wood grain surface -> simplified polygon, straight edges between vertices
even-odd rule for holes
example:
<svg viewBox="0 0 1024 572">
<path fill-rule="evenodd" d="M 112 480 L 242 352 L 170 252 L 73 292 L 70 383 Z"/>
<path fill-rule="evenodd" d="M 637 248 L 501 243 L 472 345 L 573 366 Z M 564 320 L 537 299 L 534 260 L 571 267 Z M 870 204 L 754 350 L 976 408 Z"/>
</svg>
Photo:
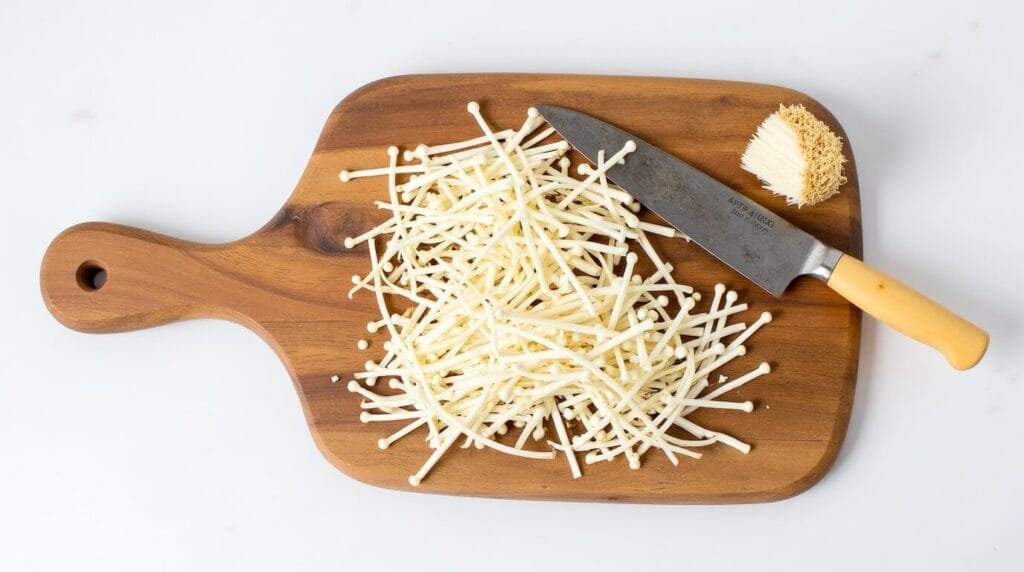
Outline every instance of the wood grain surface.
<svg viewBox="0 0 1024 572">
<path fill-rule="evenodd" d="M 237 321 L 258 333 L 278 354 L 292 376 L 313 437 L 327 459 L 350 476 L 373 485 L 410 490 L 407 479 L 430 454 L 418 433 L 383 451 L 375 443 L 401 424 L 359 423 L 359 399 L 344 384 L 365 360 L 380 357 L 383 334 L 368 334 L 364 324 L 379 317 L 369 294 L 346 298 L 352 273 L 365 274 L 370 264 L 365 246 L 348 251 L 341 243 L 386 217 L 371 201 L 386 198 L 386 185 L 381 177 L 340 183 L 338 171 L 385 165 L 387 146 L 446 143 L 479 135 L 478 128 L 464 109 L 469 100 L 478 100 L 492 125 L 518 128 L 529 106 L 547 102 L 577 109 L 615 124 L 690 162 L 837 248 L 861 256 L 859 193 L 852 152 L 846 144 L 848 181 L 839 196 L 813 208 L 795 209 L 761 189 L 755 178 L 739 168 L 739 155 L 758 124 L 781 104 L 801 103 L 846 139 L 836 119 L 816 101 L 797 91 L 757 84 L 682 79 L 515 74 L 409 75 L 376 81 L 350 94 L 330 115 L 307 168 L 291 197 L 268 224 L 243 240 L 221 245 L 201 245 L 115 224 L 87 223 L 67 229 L 52 242 L 41 265 L 41 289 L 48 308 L 63 325 L 85 332 L 122 332 L 195 317 L 213 317 Z M 861 313 L 817 280 L 800 278 L 776 300 L 695 246 L 676 239 L 651 238 L 676 268 L 676 278 L 708 293 L 717 281 L 737 290 L 751 308 L 743 317 L 749 323 L 764 309 L 776 317 L 748 343 L 748 354 L 722 371 L 734 375 L 768 360 L 774 372 L 736 391 L 736 400 L 754 400 L 755 412 L 699 411 L 693 418 L 753 444 L 748 456 L 725 446 L 710 447 L 701 460 L 683 459 L 677 468 L 655 453 L 646 455 L 642 470 L 629 470 L 624 460 L 585 466 L 583 479 L 571 480 L 564 459 L 537 461 L 514 458 L 488 450 L 458 449 L 447 455 L 415 491 L 517 498 L 674 503 L 768 502 L 797 494 L 820 480 L 835 459 L 846 432 L 856 380 Z M 355 349 L 360 337 L 371 341 L 368 352 Z"/>
</svg>

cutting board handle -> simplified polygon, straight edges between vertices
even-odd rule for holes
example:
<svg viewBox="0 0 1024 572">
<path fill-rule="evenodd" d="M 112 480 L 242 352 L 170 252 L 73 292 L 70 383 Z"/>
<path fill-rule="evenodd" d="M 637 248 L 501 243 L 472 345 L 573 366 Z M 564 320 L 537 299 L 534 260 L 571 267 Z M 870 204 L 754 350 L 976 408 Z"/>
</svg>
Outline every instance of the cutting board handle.
<svg viewBox="0 0 1024 572">
<path fill-rule="evenodd" d="M 203 245 L 121 225 L 93 222 L 70 227 L 55 238 L 44 255 L 40 276 L 42 295 L 49 310 L 62 324 L 79 331 L 97 333 L 129 331 L 196 317 L 220 317 L 246 322 L 245 314 L 233 303 L 232 279 L 205 262 L 206 255 L 231 248 L 231 244 L 223 245 Z"/>
</svg>

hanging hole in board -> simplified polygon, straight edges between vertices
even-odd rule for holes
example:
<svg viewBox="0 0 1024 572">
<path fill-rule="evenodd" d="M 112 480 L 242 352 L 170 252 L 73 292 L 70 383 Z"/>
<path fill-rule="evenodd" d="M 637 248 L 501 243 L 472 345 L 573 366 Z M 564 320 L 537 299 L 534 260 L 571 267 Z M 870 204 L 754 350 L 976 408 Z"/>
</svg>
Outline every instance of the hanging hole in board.
<svg viewBox="0 0 1024 572">
<path fill-rule="evenodd" d="M 90 260 L 82 263 L 76 272 L 76 280 L 79 286 L 82 290 L 90 292 L 99 290 L 104 286 L 108 278 L 106 269 L 98 262 Z"/>
</svg>

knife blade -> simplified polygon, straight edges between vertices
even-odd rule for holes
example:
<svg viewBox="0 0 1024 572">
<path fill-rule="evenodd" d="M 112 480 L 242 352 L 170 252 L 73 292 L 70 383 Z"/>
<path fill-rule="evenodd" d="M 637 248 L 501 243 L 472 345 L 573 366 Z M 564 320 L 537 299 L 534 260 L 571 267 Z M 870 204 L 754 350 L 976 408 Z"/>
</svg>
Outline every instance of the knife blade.
<svg viewBox="0 0 1024 572">
<path fill-rule="evenodd" d="M 616 151 L 632 140 L 637 148 L 627 156 L 625 164 L 616 165 L 607 170 L 607 176 L 645 206 L 653 211 L 723 262 L 776 297 L 780 297 L 792 280 L 807 273 L 826 280 L 842 253 L 826 246 L 814 237 L 701 171 L 627 132 L 587 115 L 561 107 L 542 105 L 536 108 L 552 127 L 588 159 L 596 163 L 599 150 Z"/>
<path fill-rule="evenodd" d="M 978 327 L 910 288 L 841 251 L 827 246 L 811 235 L 705 173 L 628 132 L 584 113 L 554 105 L 537 105 L 539 113 L 560 135 L 589 160 L 596 163 L 599 151 L 615 152 L 630 143 L 636 147 L 622 162 L 607 169 L 608 178 L 720 260 L 778 298 L 794 279 L 803 275 L 813 275 L 863 310 L 899 331 L 939 350 L 956 369 L 968 369 L 980 361 L 988 346 L 988 335 Z"/>
</svg>

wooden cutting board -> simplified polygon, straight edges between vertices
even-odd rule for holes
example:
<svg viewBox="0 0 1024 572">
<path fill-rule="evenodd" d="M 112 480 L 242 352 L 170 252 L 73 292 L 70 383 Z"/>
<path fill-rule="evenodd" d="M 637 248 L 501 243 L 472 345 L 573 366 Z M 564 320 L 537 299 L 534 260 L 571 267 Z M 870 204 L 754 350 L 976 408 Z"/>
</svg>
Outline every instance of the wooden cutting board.
<svg viewBox="0 0 1024 572">
<path fill-rule="evenodd" d="M 338 171 L 385 165 L 387 146 L 445 143 L 478 136 L 478 128 L 465 110 L 467 101 L 478 100 L 493 126 L 518 128 L 528 106 L 552 102 L 607 120 L 688 161 L 841 250 L 861 256 L 861 229 L 857 177 L 851 150 L 846 147 L 848 181 L 839 196 L 813 208 L 795 209 L 761 189 L 756 179 L 739 168 L 740 154 L 758 124 L 781 104 L 802 103 L 843 137 L 843 130 L 833 116 L 813 99 L 797 91 L 757 84 L 677 79 L 557 75 L 463 74 L 394 77 L 368 84 L 345 98 L 330 115 L 310 161 L 293 194 L 270 222 L 245 239 L 222 245 L 197 244 L 115 224 L 87 223 L 67 229 L 53 241 L 41 265 L 41 289 L 48 308 L 66 326 L 84 332 L 122 332 L 190 318 L 213 317 L 236 321 L 255 331 L 277 352 L 292 376 L 314 440 L 329 462 L 356 479 L 387 488 L 412 489 L 407 480 L 430 454 L 422 438 L 405 438 L 384 452 L 375 443 L 401 425 L 359 422 L 359 398 L 346 390 L 345 383 L 366 359 L 378 357 L 383 337 L 366 333 L 365 324 L 379 317 L 370 295 L 346 298 L 352 273 L 365 274 L 370 264 L 365 246 L 349 251 L 341 242 L 385 218 L 371 201 L 386 198 L 386 186 L 379 177 L 340 183 Z M 629 470 L 624 460 L 585 466 L 583 479 L 571 480 L 564 459 L 541 461 L 514 458 L 488 450 L 452 449 L 416 491 L 516 498 L 675 503 L 769 502 L 796 494 L 816 483 L 831 466 L 843 441 L 851 409 L 859 352 L 860 312 L 813 278 L 798 279 L 781 299 L 774 299 L 696 246 L 671 238 L 655 244 L 676 267 L 676 278 L 708 293 L 717 281 L 737 290 L 752 309 L 743 318 L 749 323 L 764 309 L 776 317 L 748 343 L 748 354 L 722 373 L 737 374 L 768 360 L 774 371 L 737 391 L 735 399 L 755 401 L 755 412 L 699 411 L 693 418 L 752 443 L 748 456 L 725 446 L 710 447 L 701 460 L 683 458 L 677 468 L 655 453 L 646 456 L 642 470 Z M 355 350 L 359 338 L 371 340 L 369 352 Z"/>
</svg>

